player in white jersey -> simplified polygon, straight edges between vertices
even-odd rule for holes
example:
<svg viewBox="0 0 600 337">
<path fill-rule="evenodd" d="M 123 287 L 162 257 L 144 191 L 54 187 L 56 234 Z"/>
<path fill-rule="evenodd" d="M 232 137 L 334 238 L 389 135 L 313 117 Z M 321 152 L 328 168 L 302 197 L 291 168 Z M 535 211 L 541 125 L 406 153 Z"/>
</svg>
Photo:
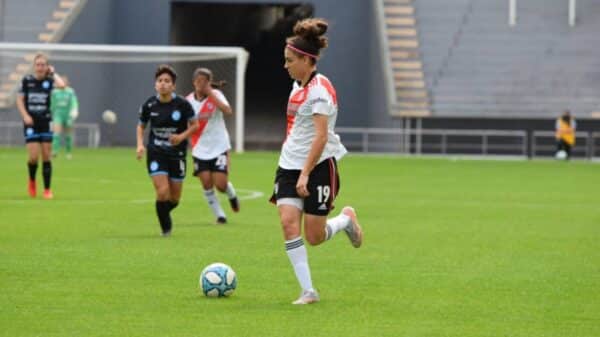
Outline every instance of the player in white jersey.
<svg viewBox="0 0 600 337">
<path fill-rule="evenodd" d="M 193 78 L 194 91 L 186 97 L 191 104 L 199 120 L 199 128 L 192 136 L 192 153 L 194 164 L 194 173 L 201 181 L 207 201 L 217 220 L 217 224 L 223 224 L 227 222 L 225 214 L 214 191 L 214 186 L 220 193 L 226 193 L 233 211 L 238 212 L 240 208 L 239 201 L 232 183 L 228 182 L 230 141 L 222 114 L 232 115 L 232 110 L 225 96 L 218 88 L 223 86 L 224 82 L 216 83 L 212 82 L 213 75 L 211 70 L 206 68 L 199 68 L 194 71 Z"/>
<path fill-rule="evenodd" d="M 306 19 L 295 24 L 293 36 L 287 39 L 287 44 L 284 50 L 285 67 L 295 82 L 289 98 L 287 110 L 287 137 L 283 145 L 276 175 L 274 192 L 271 201 L 277 204 L 285 240 L 286 250 L 302 290 L 301 295 L 293 304 L 309 304 L 319 301 L 319 296 L 312 284 L 306 249 L 301 234 L 302 219 L 304 216 L 304 229 L 306 240 L 312 245 L 318 245 L 332 238 L 337 232 L 344 230 L 354 247 L 358 248 L 362 243 L 363 234 L 353 207 L 344 207 L 338 216 L 328 219 L 327 216 L 333 208 L 333 202 L 339 190 L 339 177 L 337 169 L 337 162 L 347 151 L 334 131 L 338 110 L 337 96 L 334 87 L 328 79 L 316 71 L 316 63 L 319 58 L 320 50 L 327 46 L 327 39 L 324 35 L 328 26 L 327 21 L 320 19 Z"/>
</svg>

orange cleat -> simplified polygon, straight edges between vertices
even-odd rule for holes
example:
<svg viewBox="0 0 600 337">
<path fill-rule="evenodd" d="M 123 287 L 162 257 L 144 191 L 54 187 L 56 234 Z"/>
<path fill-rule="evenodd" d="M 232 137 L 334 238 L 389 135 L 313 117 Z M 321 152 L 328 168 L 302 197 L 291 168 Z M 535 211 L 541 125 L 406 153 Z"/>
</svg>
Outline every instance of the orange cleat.
<svg viewBox="0 0 600 337">
<path fill-rule="evenodd" d="M 45 189 L 43 194 L 43 198 L 49 200 L 49 199 L 53 199 L 54 196 L 53 195 L 52 191 L 49 189 Z"/>
<path fill-rule="evenodd" d="M 28 187 L 28 192 L 30 197 L 35 198 L 37 194 L 36 185 L 36 181 L 34 180 L 29 180 Z"/>
</svg>

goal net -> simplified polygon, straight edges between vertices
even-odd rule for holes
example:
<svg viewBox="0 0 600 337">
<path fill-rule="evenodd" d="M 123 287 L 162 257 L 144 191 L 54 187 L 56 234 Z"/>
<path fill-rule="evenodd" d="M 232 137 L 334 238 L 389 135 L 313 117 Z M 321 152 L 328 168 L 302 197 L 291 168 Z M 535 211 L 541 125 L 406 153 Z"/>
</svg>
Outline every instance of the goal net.
<svg viewBox="0 0 600 337">
<path fill-rule="evenodd" d="M 15 145 L 23 143 L 21 119 L 16 107 L 15 102 L 22 77 L 32 73 L 33 58 L 38 52 L 48 56 L 50 64 L 54 66 L 58 74 L 68 76 L 70 85 L 76 92 L 79 102 L 79 115 L 74 124 L 74 135 L 79 146 L 113 145 L 128 146 L 135 144 L 134 130 L 137 123 L 139 106 L 150 96 L 154 95 L 154 73 L 158 65 L 164 63 L 173 66 L 177 73 L 176 92 L 180 95 L 184 96 L 193 91 L 192 74 L 196 67 L 207 67 L 213 71 L 214 80 L 225 80 L 228 84 L 222 89 L 234 111 L 234 117 L 226 122 L 236 152 L 244 151 L 244 94 L 245 76 L 248 54 L 243 48 L 235 47 L 144 46 L 136 45 L 56 44 L 15 43 L 0 43 L 0 131 L 5 136 L 0 138 L 0 145 Z M 107 124 L 102 119 L 102 113 L 107 110 L 113 110 L 117 115 L 117 123 Z"/>
</svg>

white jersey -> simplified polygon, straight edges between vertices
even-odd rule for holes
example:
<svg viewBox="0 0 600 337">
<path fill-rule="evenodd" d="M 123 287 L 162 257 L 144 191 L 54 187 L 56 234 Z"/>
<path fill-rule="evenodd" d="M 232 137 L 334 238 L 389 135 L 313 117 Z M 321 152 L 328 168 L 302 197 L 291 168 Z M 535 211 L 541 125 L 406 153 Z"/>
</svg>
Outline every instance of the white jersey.
<svg viewBox="0 0 600 337">
<path fill-rule="evenodd" d="M 328 119 L 328 137 L 327 142 L 317 163 L 334 156 L 338 161 L 348 152 L 334 131 L 338 110 L 338 104 L 335 90 L 330 81 L 324 75 L 316 74 L 304 88 L 295 81 L 289 98 L 287 110 L 287 138 L 283 144 L 278 166 L 282 168 L 293 170 L 301 170 L 304 166 L 316 133 L 312 118 L 314 114 L 325 115 Z"/>
<path fill-rule="evenodd" d="M 192 148 L 192 153 L 193 157 L 204 160 L 208 160 L 216 158 L 221 154 L 231 149 L 229 135 L 223 117 L 223 112 L 217 106 L 212 98 L 205 98 L 199 101 L 195 97 L 194 93 L 190 93 L 186 98 L 190 103 L 199 121 L 199 129 L 191 136 Z M 213 88 L 213 91 L 219 100 L 229 104 L 222 92 Z"/>
</svg>

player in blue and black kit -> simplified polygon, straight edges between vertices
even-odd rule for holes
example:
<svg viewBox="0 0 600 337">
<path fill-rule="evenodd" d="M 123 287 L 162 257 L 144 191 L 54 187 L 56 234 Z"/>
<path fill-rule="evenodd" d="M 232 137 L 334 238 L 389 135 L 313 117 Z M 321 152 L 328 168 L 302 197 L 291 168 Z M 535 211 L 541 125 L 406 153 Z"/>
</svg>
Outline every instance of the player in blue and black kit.
<svg viewBox="0 0 600 337">
<path fill-rule="evenodd" d="M 51 128 L 51 113 L 50 109 L 51 91 L 55 86 L 61 88 L 65 86 L 64 82 L 59 75 L 54 72 L 53 66 L 49 65 L 47 57 L 42 54 L 37 54 L 34 58 L 34 74 L 25 76 L 22 80 L 21 86 L 17 100 L 17 107 L 24 123 L 24 133 L 26 145 L 29 154 L 28 159 L 29 181 L 28 188 L 30 197 L 35 197 L 37 193 L 36 186 L 36 174 L 40 152 L 42 153 L 43 168 L 44 192 L 43 197 L 46 199 L 52 199 L 53 195 L 50 188 L 52 168 L 51 163 L 51 143 L 53 138 L 53 134 Z"/>
<path fill-rule="evenodd" d="M 146 125 L 150 122 L 150 130 L 147 145 L 147 170 L 152 179 L 156 194 L 156 210 L 163 236 L 169 236 L 172 228 L 170 213 L 178 204 L 182 190 L 182 184 L 186 171 L 186 155 L 189 137 L 198 127 L 198 122 L 190 104 L 186 99 L 175 94 L 176 73 L 173 68 L 167 65 L 160 65 L 155 74 L 155 87 L 157 95 L 151 97 L 141 106 L 140 111 L 139 123 L 137 127 L 137 159 L 141 159 L 146 149 L 143 143 L 143 136 Z"/>
</svg>

